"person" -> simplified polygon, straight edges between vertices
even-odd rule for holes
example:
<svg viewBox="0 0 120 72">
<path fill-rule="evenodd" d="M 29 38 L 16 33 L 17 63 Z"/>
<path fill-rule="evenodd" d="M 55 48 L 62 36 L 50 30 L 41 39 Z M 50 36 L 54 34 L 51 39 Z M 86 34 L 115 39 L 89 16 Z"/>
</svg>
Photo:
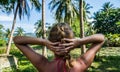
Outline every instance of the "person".
<svg viewBox="0 0 120 72">
<path fill-rule="evenodd" d="M 57 23 L 59 24 L 55 24 L 50 31 L 48 38 L 49 39 L 36 38 L 24 36 L 17 36 L 13 39 L 15 44 L 20 50 L 31 62 L 36 68 L 39 72 L 85 72 L 91 64 L 93 61 L 96 54 L 99 50 L 103 44 L 104 42 L 104 35 L 100 34 L 97 34 L 82 38 L 74 38 L 74 34 L 72 30 L 67 23 Z M 37 53 L 28 45 L 41 45 L 45 46 L 49 49 L 54 52 L 55 56 L 55 59 L 51 61 L 50 61 L 45 57 L 44 56 Z M 70 51 L 84 44 L 91 44 L 90 48 L 83 54 L 79 57 L 75 59 L 72 59 L 69 53 L 70 53 Z"/>
</svg>

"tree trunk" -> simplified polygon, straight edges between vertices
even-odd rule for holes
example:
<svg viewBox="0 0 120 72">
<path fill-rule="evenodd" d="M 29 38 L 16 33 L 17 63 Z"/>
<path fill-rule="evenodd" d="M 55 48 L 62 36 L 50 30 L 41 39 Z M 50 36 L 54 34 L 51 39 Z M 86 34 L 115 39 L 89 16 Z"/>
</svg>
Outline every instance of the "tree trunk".
<svg viewBox="0 0 120 72">
<path fill-rule="evenodd" d="M 45 22 L 45 0 L 42 0 L 42 23 L 43 35 L 43 39 L 47 38 L 46 37 L 46 33 Z M 46 57 L 47 57 L 47 48 L 44 46 L 42 50 L 42 54 Z"/>
<path fill-rule="evenodd" d="M 17 13 L 18 9 L 18 5 L 17 5 L 14 16 L 13 22 L 10 35 L 8 42 L 7 49 L 6 50 L 6 54 L 9 55 L 11 46 L 12 41 L 13 37 L 14 30 L 16 21 Z"/>
<path fill-rule="evenodd" d="M 80 10 L 79 8 L 80 17 L 80 37 L 83 38 L 84 38 L 84 27 L 83 14 L 83 0 L 78 1 L 80 2 L 79 5 Z M 86 49 L 85 45 L 82 45 L 81 48 L 81 54 L 85 53 Z"/>
</svg>

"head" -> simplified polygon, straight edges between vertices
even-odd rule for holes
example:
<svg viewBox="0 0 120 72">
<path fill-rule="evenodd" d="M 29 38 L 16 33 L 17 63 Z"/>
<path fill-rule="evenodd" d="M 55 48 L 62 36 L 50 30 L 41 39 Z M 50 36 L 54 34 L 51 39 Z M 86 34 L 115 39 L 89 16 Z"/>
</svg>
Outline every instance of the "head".
<svg viewBox="0 0 120 72">
<path fill-rule="evenodd" d="M 62 42 L 60 41 L 64 38 L 69 38 L 70 39 L 74 37 L 73 31 L 72 30 L 68 24 L 66 23 L 59 23 L 57 24 L 56 24 L 51 28 L 48 39 L 52 42 Z"/>
<path fill-rule="evenodd" d="M 52 42 L 59 42 L 63 43 L 62 40 L 63 38 L 67 38 L 71 39 L 74 38 L 74 34 L 72 30 L 68 24 L 66 23 L 60 23 L 56 24 L 51 28 L 48 39 Z M 69 68 L 72 67 L 71 63 L 69 61 L 71 58 L 69 54 L 61 55 L 59 55 L 55 54 L 56 57 L 64 57 L 62 58 L 66 60 L 66 66 L 67 64 Z M 65 42 L 64 41 L 64 43 L 65 43 Z"/>
</svg>

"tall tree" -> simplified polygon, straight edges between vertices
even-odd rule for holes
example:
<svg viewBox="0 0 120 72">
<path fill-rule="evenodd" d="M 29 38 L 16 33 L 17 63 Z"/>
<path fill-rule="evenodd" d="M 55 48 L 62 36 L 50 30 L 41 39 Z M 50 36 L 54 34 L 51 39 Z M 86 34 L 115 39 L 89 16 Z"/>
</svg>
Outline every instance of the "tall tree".
<svg viewBox="0 0 120 72">
<path fill-rule="evenodd" d="M 42 1 L 42 26 L 43 32 L 43 36 L 42 36 L 44 40 L 46 38 L 46 34 L 45 21 L 45 2 L 47 1 L 43 0 Z M 42 53 L 43 52 L 42 54 L 46 57 L 47 57 L 47 48 L 44 46 Z"/>
<path fill-rule="evenodd" d="M 90 22 L 87 20 L 91 19 L 90 15 L 90 11 L 89 11 L 92 7 L 92 6 L 84 1 L 83 2 L 83 17 L 85 30 L 85 36 L 87 34 L 88 36 L 88 31 L 91 32 L 89 29 L 89 26 L 91 28 Z M 78 18 L 73 19 L 73 23 L 72 27 L 74 32 L 75 32 L 75 36 L 79 37 L 80 35 L 80 31 L 78 27 L 80 24 L 80 15 L 77 16 Z M 79 11 L 80 7 L 79 9 L 80 6 L 79 5 L 79 0 L 77 0 L 77 4 L 76 2 L 75 5 Z"/>
<path fill-rule="evenodd" d="M 90 13 L 89 9 L 93 8 L 94 7 L 90 6 L 91 5 L 87 3 L 83 0 L 83 19 L 86 24 L 88 21 L 89 18 L 90 20 L 90 15 L 89 17 Z"/>
<path fill-rule="evenodd" d="M 80 0 L 79 3 L 79 7 L 80 19 L 80 34 L 81 32 L 80 37 L 83 38 L 84 38 L 84 26 L 83 13 L 83 0 Z M 86 49 L 85 45 L 80 46 L 82 47 L 81 50 L 82 55 L 84 52 L 85 54 Z"/>
<path fill-rule="evenodd" d="M 4 35 L 6 36 L 4 37 L 8 39 L 10 36 L 10 29 L 8 27 L 5 31 Z"/>
<path fill-rule="evenodd" d="M 8 44 L 8 40 L 10 36 L 10 29 L 8 27 L 5 31 L 4 36 L 5 36 L 6 44 L 7 46 Z"/>
<path fill-rule="evenodd" d="M 0 0 L 0 9 L 2 12 L 6 12 L 7 13 L 11 12 L 12 7 L 13 8 L 11 4 L 9 4 L 10 0 Z"/>
<path fill-rule="evenodd" d="M 38 20 L 34 25 L 35 25 L 35 32 L 37 37 L 42 37 L 43 32 L 42 25 L 42 20 Z M 49 31 L 51 27 L 50 23 L 45 23 L 46 27 L 45 25 L 46 31 L 46 36 L 48 36 Z"/>
<path fill-rule="evenodd" d="M 12 40 L 14 31 L 14 29 L 16 22 L 17 12 L 19 15 L 20 20 L 22 15 L 24 16 L 25 13 L 28 17 L 29 19 L 30 14 L 30 10 L 29 6 L 27 2 L 27 0 L 10 0 L 11 2 L 9 3 L 13 5 L 12 8 L 13 6 L 13 10 L 15 10 L 14 15 L 12 26 L 10 36 L 8 43 L 7 49 L 6 50 L 6 54 L 9 54 Z M 40 4 L 38 0 L 30 0 L 30 3 L 38 10 L 40 10 Z M 15 8 L 14 9 L 14 7 L 15 7 Z"/>
<path fill-rule="evenodd" d="M 41 37 L 43 33 L 42 24 L 42 20 L 38 20 L 35 24 L 35 30 L 36 28 L 35 32 L 37 37 Z"/>
<path fill-rule="evenodd" d="M 15 31 L 15 35 L 18 36 L 24 36 L 25 35 L 24 31 L 25 32 L 23 28 L 19 27 L 17 27 L 17 29 Z"/>
<path fill-rule="evenodd" d="M 89 11 L 92 7 L 92 6 L 84 1 L 83 2 L 83 16 L 84 24 L 85 30 L 84 28 L 85 32 L 85 36 L 87 34 L 88 36 L 88 31 L 90 32 L 92 32 L 88 29 L 91 28 L 91 24 L 88 20 L 92 18 L 91 16 L 90 18 L 90 11 Z M 78 27 L 80 20 L 79 21 L 80 16 L 79 14 L 78 19 L 75 18 L 73 21 L 74 21 L 73 25 L 75 29 L 76 26 L 75 35 L 76 33 L 76 32 L 78 29 Z M 79 7 L 79 0 L 76 1 L 78 1 L 76 5 L 77 9 L 79 9 L 78 5 Z M 80 29 L 79 32 L 77 32 L 78 33 L 80 34 Z M 77 36 L 79 36 L 78 34 Z"/>
<path fill-rule="evenodd" d="M 78 15 L 78 11 L 76 7 L 75 6 L 74 1 L 70 0 L 52 0 L 49 4 L 52 12 L 53 11 L 55 13 L 55 17 L 58 22 L 66 22 L 70 24 L 71 26 L 73 18 L 77 16 Z"/>
<path fill-rule="evenodd" d="M 4 38 L 3 37 L 3 30 L 4 26 L 0 24 L 0 39 Z"/>
<path fill-rule="evenodd" d="M 94 24 L 93 26 L 97 33 L 110 34 L 114 34 L 118 33 L 119 35 L 120 31 L 120 11 L 119 13 L 120 9 L 120 8 L 115 8 L 111 5 L 113 4 L 108 3 L 110 2 L 104 4 L 102 9 L 99 11 L 95 13 L 94 14 L 94 21 L 95 19 Z"/>
<path fill-rule="evenodd" d="M 115 8 L 112 6 L 114 5 L 109 2 L 105 2 L 107 3 L 104 3 L 102 7 L 104 7 L 100 10 L 107 12 L 111 11 L 109 10 Z"/>
</svg>

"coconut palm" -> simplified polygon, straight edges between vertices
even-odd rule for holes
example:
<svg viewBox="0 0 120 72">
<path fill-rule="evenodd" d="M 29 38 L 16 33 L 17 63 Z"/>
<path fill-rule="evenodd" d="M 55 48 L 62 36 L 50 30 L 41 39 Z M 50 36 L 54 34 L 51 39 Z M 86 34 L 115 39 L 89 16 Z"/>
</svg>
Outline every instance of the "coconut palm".
<svg viewBox="0 0 120 72">
<path fill-rule="evenodd" d="M 11 12 L 12 6 L 13 5 L 9 4 L 10 0 L 0 0 L 0 10 L 3 12 L 7 12 L 7 13 Z"/>
<path fill-rule="evenodd" d="M 80 34 L 81 32 L 80 37 L 83 38 L 84 36 L 84 26 L 83 13 L 83 0 L 79 0 L 79 8 L 80 20 Z M 84 52 L 85 54 L 86 49 L 85 45 L 80 46 L 82 47 L 81 50 L 82 55 Z"/>
<path fill-rule="evenodd" d="M 68 22 L 71 26 L 72 22 L 72 19 L 78 15 L 78 10 L 76 8 L 74 3 L 76 3 L 71 1 L 73 0 L 53 0 L 49 3 L 51 11 L 53 11 L 55 13 L 55 17 L 58 22 Z"/>
<path fill-rule="evenodd" d="M 38 20 L 35 24 L 35 30 L 36 28 L 35 32 L 37 37 L 41 37 L 43 33 L 42 25 L 42 21 L 40 20 Z"/>
<path fill-rule="evenodd" d="M 34 25 L 35 25 L 35 31 L 36 35 L 39 39 L 40 36 L 41 38 L 43 33 L 42 24 L 42 20 L 38 20 Z M 45 30 L 46 28 L 46 35 L 48 36 L 49 31 L 51 27 L 50 28 L 50 23 L 46 23 L 45 26 L 46 24 Z"/>
<path fill-rule="evenodd" d="M 22 15 L 23 17 L 24 15 L 24 14 L 28 16 L 29 19 L 30 14 L 30 10 L 29 5 L 27 1 L 28 0 L 10 0 L 11 2 L 9 3 L 13 5 L 14 15 L 12 26 L 12 27 L 9 40 L 8 42 L 7 51 L 6 49 L 6 54 L 9 54 L 12 40 L 14 31 L 14 29 L 16 22 L 17 13 L 18 13 L 20 20 Z M 33 6 L 38 10 L 40 10 L 40 5 L 39 0 L 29 0 L 32 5 Z"/>
<path fill-rule="evenodd" d="M 11 29 L 7 28 L 4 33 L 5 39 L 6 41 L 6 45 L 8 45 L 8 39 L 10 36 L 10 30 Z"/>
<path fill-rule="evenodd" d="M 25 34 L 25 32 L 23 28 L 19 27 L 17 27 L 17 29 L 15 31 L 15 35 L 18 36 L 24 36 Z"/>
<path fill-rule="evenodd" d="M 3 30 L 4 26 L 0 24 L 0 39 L 3 38 Z"/>
<path fill-rule="evenodd" d="M 83 0 L 83 19 L 85 23 L 89 22 L 86 20 L 91 18 L 89 16 L 90 13 L 89 9 L 90 9 L 94 7 L 90 6 L 91 5 L 87 3 Z"/>
<path fill-rule="evenodd" d="M 10 29 L 8 27 L 5 31 L 4 36 L 5 34 L 5 38 L 9 38 L 10 36 Z"/>
<path fill-rule="evenodd" d="M 105 2 L 107 3 L 104 3 L 102 7 L 104 7 L 100 10 L 107 12 L 111 9 L 115 8 L 112 6 L 114 5 L 109 2 Z"/>
<path fill-rule="evenodd" d="M 43 35 L 42 36 L 44 40 L 46 37 L 46 30 L 45 26 L 46 28 L 45 23 L 45 4 L 46 0 L 42 0 L 42 23 Z M 42 53 L 46 58 L 47 56 L 47 49 L 44 45 L 43 51 L 42 49 Z"/>
</svg>

